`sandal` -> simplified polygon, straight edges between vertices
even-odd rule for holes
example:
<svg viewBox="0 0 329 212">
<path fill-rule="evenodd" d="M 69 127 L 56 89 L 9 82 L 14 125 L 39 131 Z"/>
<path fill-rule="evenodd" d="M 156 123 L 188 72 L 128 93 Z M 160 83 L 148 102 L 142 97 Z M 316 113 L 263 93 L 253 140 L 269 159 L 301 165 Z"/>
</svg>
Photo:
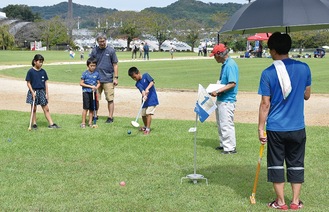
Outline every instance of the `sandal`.
<svg viewBox="0 0 329 212">
<path fill-rule="evenodd" d="M 288 210 L 288 206 L 286 204 L 282 205 L 279 205 L 277 201 L 277 200 L 272 201 L 274 202 L 268 203 L 268 207 L 271 208 L 281 210 Z"/>
<path fill-rule="evenodd" d="M 300 199 L 298 203 L 299 204 L 291 203 L 290 205 L 290 209 L 293 210 L 298 210 L 303 208 L 304 206 L 302 201 Z"/>
<path fill-rule="evenodd" d="M 81 124 L 80 127 L 82 128 L 86 128 L 86 125 L 85 124 Z"/>
</svg>

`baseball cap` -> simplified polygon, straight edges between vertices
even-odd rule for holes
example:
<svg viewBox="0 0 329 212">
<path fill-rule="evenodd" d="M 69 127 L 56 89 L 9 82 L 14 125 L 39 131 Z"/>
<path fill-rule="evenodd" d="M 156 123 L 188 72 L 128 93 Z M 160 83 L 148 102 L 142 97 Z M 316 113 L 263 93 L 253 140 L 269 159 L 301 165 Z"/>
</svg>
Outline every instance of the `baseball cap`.
<svg viewBox="0 0 329 212">
<path fill-rule="evenodd" d="M 218 54 L 226 52 L 223 56 L 227 54 L 228 53 L 227 49 L 225 45 L 221 43 L 220 43 L 216 45 L 215 45 L 210 55 L 209 56 L 211 57 L 215 55 L 216 54 Z"/>
</svg>

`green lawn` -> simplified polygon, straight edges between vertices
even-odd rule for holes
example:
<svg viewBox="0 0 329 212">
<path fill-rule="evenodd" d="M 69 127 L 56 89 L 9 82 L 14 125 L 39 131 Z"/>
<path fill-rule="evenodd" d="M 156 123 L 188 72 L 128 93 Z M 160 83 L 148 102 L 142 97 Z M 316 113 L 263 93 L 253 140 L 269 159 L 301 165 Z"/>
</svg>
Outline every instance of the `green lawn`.
<svg viewBox="0 0 329 212">
<path fill-rule="evenodd" d="M 7 211 L 273 211 L 266 208 L 266 203 L 272 201 L 275 195 L 271 183 L 266 183 L 266 151 L 264 155 L 256 197 L 257 205 L 251 205 L 249 200 L 252 190 L 258 158 L 259 148 L 256 124 L 236 124 L 237 146 L 238 155 L 221 155 L 214 149 L 218 144 L 216 123 L 207 121 L 198 125 L 197 142 L 197 173 L 205 176 L 209 182 L 209 186 L 203 180 L 196 184 L 186 179 L 181 184 L 181 178 L 193 173 L 194 133 L 188 133 L 188 129 L 194 126 L 195 121 L 184 121 L 155 119 L 152 125 L 152 133 L 148 136 L 144 136 L 130 125 L 131 118 L 117 117 L 115 123 L 109 125 L 104 123 L 106 118 L 101 116 L 96 129 L 80 129 L 81 115 L 52 114 L 52 119 L 63 128 L 56 130 L 47 130 L 47 122 L 40 111 L 37 116 L 39 129 L 35 131 L 27 131 L 30 112 L 0 111 L 0 211 Z M 128 67 L 137 66 L 144 72 L 148 72 L 155 78 L 158 89 L 183 89 L 196 90 L 198 82 L 205 86 L 216 81 L 220 66 L 212 59 L 206 59 L 155 61 L 129 61 L 130 54 L 119 52 L 119 59 L 127 61 L 120 63 L 120 86 L 133 87 L 134 82 L 127 76 Z M 327 142 L 329 135 L 329 127 L 308 127 L 306 129 L 308 135 L 305 165 L 305 182 L 303 186 L 301 197 L 305 205 L 304 211 L 327 211 L 329 186 L 326 180 L 329 178 L 329 168 Z M 41 52 L 46 58 L 45 68 L 52 82 L 78 83 L 85 64 L 73 64 L 54 66 L 46 64 L 62 61 L 70 61 L 67 54 L 62 52 Z M 236 59 L 240 68 L 240 91 L 257 91 L 259 77 L 262 70 L 273 62 L 269 59 Z M 326 68 L 329 59 L 304 59 L 311 66 L 313 77 L 313 91 L 320 93 L 328 93 L 327 85 L 328 75 Z M 0 51 L 1 65 L 18 64 L 28 65 L 36 52 L 14 52 Z M 28 67 L 0 71 L 0 75 L 5 75 L 23 79 Z M 168 58 L 170 53 L 152 53 L 151 58 Z M 288 183 L 285 190 L 288 204 L 292 194 Z M 175 54 L 179 57 L 191 57 L 192 53 Z M 122 181 L 127 182 L 125 187 L 118 185 Z M 8 60 L 7 56 L 17 58 Z M 128 130 L 133 131 L 129 136 Z"/>
<path fill-rule="evenodd" d="M 61 62 L 76 62 L 80 61 L 80 57 L 79 52 L 76 52 L 75 58 L 73 59 L 69 56 L 69 52 L 67 51 L 0 51 L 0 65 L 6 65 L 17 64 L 30 65 L 33 58 L 35 54 L 43 54 L 46 63 Z M 150 52 L 150 59 L 170 58 L 170 52 Z M 126 60 L 131 59 L 131 52 L 123 52 L 117 51 L 117 55 L 120 60 Z M 176 57 L 184 57 L 195 56 L 198 54 L 191 52 L 178 52 L 173 55 Z M 89 52 L 86 51 L 84 55 L 85 59 L 87 59 Z"/>
<path fill-rule="evenodd" d="M 218 78 L 220 69 L 220 65 L 216 63 L 213 59 L 206 59 L 202 57 L 195 57 L 196 53 L 176 53 L 175 58 L 186 57 L 193 57 L 192 59 L 184 60 L 156 60 L 144 61 L 138 60 L 134 61 L 130 60 L 130 52 L 118 52 L 119 64 L 119 85 L 125 87 L 133 87 L 134 83 L 127 74 L 128 69 L 132 66 L 136 66 L 143 72 L 149 72 L 155 80 L 158 89 L 177 89 L 182 90 L 187 89 L 196 91 L 199 83 L 206 87 L 209 83 L 215 83 Z M 51 82 L 56 82 L 79 83 L 81 74 L 86 68 L 86 64 L 74 64 L 81 60 L 77 58 L 70 60 L 67 52 L 41 52 L 45 58 L 45 63 L 43 67 L 47 72 Z M 264 58 L 242 59 L 239 58 L 235 60 L 239 66 L 240 76 L 239 91 L 257 92 L 261 71 L 272 63 L 272 59 Z M 319 59 L 311 58 L 306 59 L 299 59 L 308 63 L 311 69 L 313 81 L 312 88 L 312 93 L 328 93 L 328 87 L 329 71 L 327 70 L 328 58 Z M 32 59 L 35 52 L 12 52 L 0 51 L 0 58 L 6 58 L 9 54 L 11 58 L 19 58 L 23 61 L 7 60 L 3 60 L 0 64 L 25 64 L 29 66 L 23 67 L 5 70 L 0 70 L 0 75 L 5 75 L 14 77 L 24 79 Z M 169 58 L 169 52 L 156 52 L 150 54 L 156 59 Z M 61 65 L 48 65 L 55 62 L 69 62 L 69 64 Z"/>
<path fill-rule="evenodd" d="M 274 194 L 270 183 L 266 183 L 266 159 L 262 163 L 256 198 L 257 204 L 252 206 L 248 201 L 252 191 L 260 144 L 257 140 L 257 126 L 253 124 L 236 124 L 238 147 L 238 155 L 221 155 L 214 149 L 218 144 L 215 122 L 206 122 L 199 125 L 197 136 L 197 173 L 205 176 L 209 182 L 209 186 L 203 180 L 195 184 L 188 180 L 181 182 L 181 178 L 193 173 L 193 149 L 194 133 L 188 133 L 188 129 L 194 126 L 194 121 L 154 120 L 153 131 L 149 136 L 144 136 L 130 125 L 131 119 L 118 117 L 113 125 L 104 124 L 105 117 L 101 117 L 96 129 L 79 129 L 80 115 L 65 115 L 53 114 L 53 119 L 63 127 L 57 130 L 49 130 L 43 114 L 38 114 L 39 129 L 31 132 L 27 130 L 28 113 L 12 111 L 0 111 L 1 118 L 0 125 L 1 130 L 0 143 L 0 207 L 2 211 L 266 211 L 266 203 L 273 200 Z M 329 163 L 326 159 L 329 152 L 326 141 L 329 135 L 328 127 L 307 127 L 308 139 L 306 157 L 306 180 L 301 197 L 305 204 L 305 211 L 326 211 L 328 203 L 327 192 L 329 188 L 327 184 Z M 291 197 L 290 186 L 286 186 L 287 203 Z M 125 188 L 118 185 L 122 181 L 126 182 Z M 132 134 L 128 135 L 126 130 L 131 130 Z"/>
</svg>

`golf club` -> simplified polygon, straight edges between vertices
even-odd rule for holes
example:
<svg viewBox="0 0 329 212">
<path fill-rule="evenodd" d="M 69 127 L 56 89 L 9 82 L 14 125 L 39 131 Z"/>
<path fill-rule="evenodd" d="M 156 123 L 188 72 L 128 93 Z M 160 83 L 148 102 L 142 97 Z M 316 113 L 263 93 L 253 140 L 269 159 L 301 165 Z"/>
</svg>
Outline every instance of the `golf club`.
<svg viewBox="0 0 329 212">
<path fill-rule="evenodd" d="M 34 113 L 35 99 L 33 99 L 33 94 L 32 96 L 33 101 L 32 104 L 31 109 L 31 113 L 29 125 L 28 131 L 31 131 L 32 127 L 31 129 L 32 125 L 33 117 Z"/>
<path fill-rule="evenodd" d="M 97 128 L 98 126 L 96 123 L 97 118 L 96 111 L 97 110 L 96 105 L 96 94 L 94 93 L 97 93 L 93 91 L 93 110 L 94 108 L 93 113 L 93 123 L 92 128 Z"/>
<path fill-rule="evenodd" d="M 140 126 L 138 122 L 137 122 L 141 112 L 144 104 L 145 102 L 144 98 L 142 101 L 142 103 L 138 112 L 138 116 L 137 114 L 135 121 L 131 121 L 131 125 L 137 128 L 138 127 Z"/>
<path fill-rule="evenodd" d="M 260 171 L 261 163 L 264 147 L 266 145 L 262 144 L 261 144 L 259 152 L 259 157 L 257 166 L 256 173 L 254 181 L 253 189 L 252 194 L 250 197 L 250 200 L 251 204 L 256 204 L 256 198 L 255 200 L 257 186 L 258 182 L 259 175 Z"/>
</svg>

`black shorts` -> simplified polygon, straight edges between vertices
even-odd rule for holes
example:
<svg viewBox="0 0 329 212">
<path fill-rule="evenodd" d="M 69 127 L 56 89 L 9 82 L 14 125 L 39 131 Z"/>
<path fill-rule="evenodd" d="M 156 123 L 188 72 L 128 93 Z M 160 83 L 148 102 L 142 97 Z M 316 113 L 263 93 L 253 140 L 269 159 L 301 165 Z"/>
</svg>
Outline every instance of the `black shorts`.
<svg viewBox="0 0 329 212">
<path fill-rule="evenodd" d="M 304 161 L 305 153 L 306 135 L 305 129 L 300 130 L 287 132 L 281 132 L 267 131 L 268 146 L 267 153 L 268 182 L 280 183 L 285 181 L 284 172 L 284 162 L 286 163 L 287 173 L 287 181 L 293 183 L 300 183 L 304 182 Z"/>
<path fill-rule="evenodd" d="M 98 106 L 96 99 L 97 99 L 96 96 L 98 94 L 95 94 L 95 102 L 93 99 L 93 93 L 91 92 L 83 92 L 83 109 L 86 110 L 91 110 L 93 111 L 98 109 L 97 104 Z"/>
</svg>

